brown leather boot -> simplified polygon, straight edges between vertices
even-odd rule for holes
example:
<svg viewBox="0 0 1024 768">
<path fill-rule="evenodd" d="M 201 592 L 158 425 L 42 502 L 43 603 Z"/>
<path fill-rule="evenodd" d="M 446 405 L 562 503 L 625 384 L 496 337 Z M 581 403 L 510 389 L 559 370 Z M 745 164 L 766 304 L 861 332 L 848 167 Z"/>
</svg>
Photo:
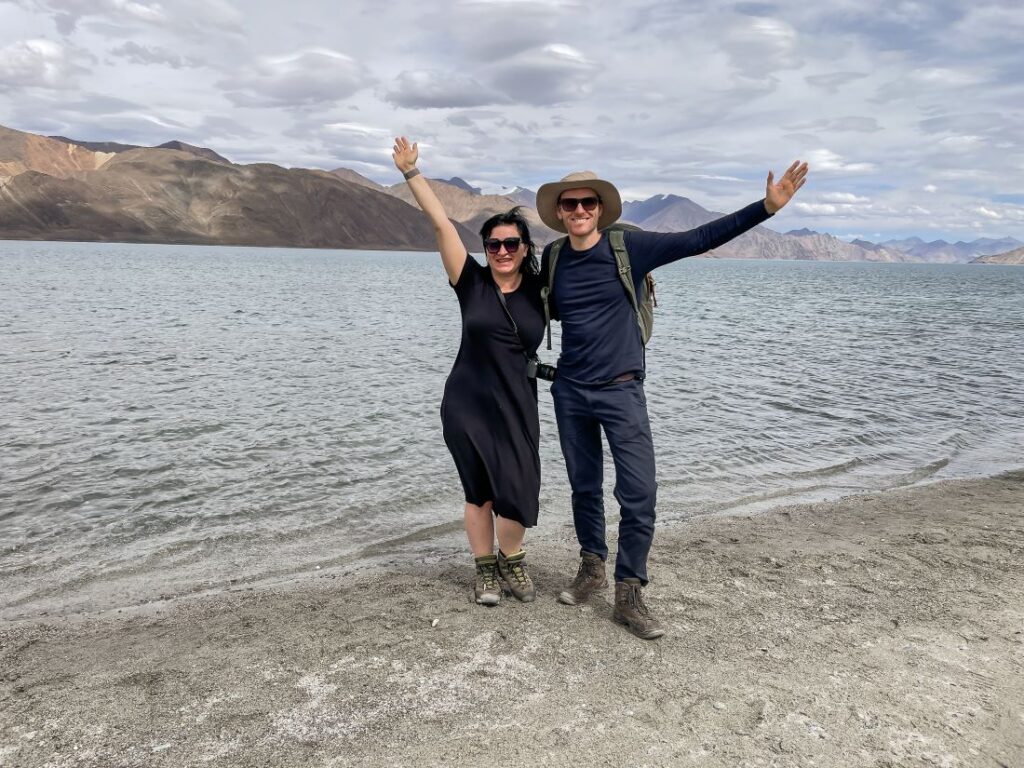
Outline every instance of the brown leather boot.
<svg viewBox="0 0 1024 768">
<path fill-rule="evenodd" d="M 475 557 L 475 572 L 474 595 L 476 603 L 489 606 L 497 605 L 500 601 L 502 592 L 498 580 L 497 557 L 493 554 Z"/>
<path fill-rule="evenodd" d="M 607 586 L 607 581 L 605 573 L 605 562 L 596 554 L 582 551 L 580 565 L 576 577 L 566 590 L 562 590 L 557 599 L 564 604 L 571 605 L 576 605 L 586 601 L 596 590 Z"/>
<path fill-rule="evenodd" d="M 613 620 L 628 627 L 631 632 L 642 639 L 654 639 L 663 636 L 665 631 L 660 622 L 651 615 L 642 598 L 642 588 L 639 579 L 631 578 L 615 584 L 615 605 L 612 616 Z"/>
<path fill-rule="evenodd" d="M 525 558 L 526 554 L 523 549 L 517 553 L 506 557 L 503 552 L 499 551 L 497 558 L 498 573 L 507 590 L 522 602 L 532 602 L 536 596 L 535 587 L 525 567 Z"/>
</svg>

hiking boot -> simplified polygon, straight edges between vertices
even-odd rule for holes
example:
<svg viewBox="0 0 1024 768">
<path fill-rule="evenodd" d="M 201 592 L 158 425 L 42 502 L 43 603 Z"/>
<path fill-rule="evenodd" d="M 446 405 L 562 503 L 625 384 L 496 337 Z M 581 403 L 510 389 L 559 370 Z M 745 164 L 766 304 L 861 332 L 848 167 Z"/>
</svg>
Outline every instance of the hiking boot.
<svg viewBox="0 0 1024 768">
<path fill-rule="evenodd" d="M 498 581 L 497 557 L 493 554 L 475 557 L 475 581 L 474 594 L 476 603 L 490 606 L 499 604 L 501 592 Z"/>
<path fill-rule="evenodd" d="M 504 583 L 507 590 L 521 602 L 532 602 L 536 596 L 535 588 L 531 579 L 525 568 L 525 551 L 520 549 L 519 553 L 506 557 L 500 550 L 497 557 L 498 575 Z"/>
<path fill-rule="evenodd" d="M 654 639 L 662 636 L 665 631 L 660 622 L 651 615 L 643 600 L 640 579 L 631 578 L 615 584 L 615 605 L 612 616 L 613 620 L 628 627 L 631 632 L 642 639 Z"/>
<path fill-rule="evenodd" d="M 586 601 L 596 590 L 607 586 L 604 561 L 596 554 L 582 551 L 580 565 L 576 576 L 571 584 L 559 594 L 558 600 L 564 604 L 571 605 L 576 605 Z"/>
</svg>

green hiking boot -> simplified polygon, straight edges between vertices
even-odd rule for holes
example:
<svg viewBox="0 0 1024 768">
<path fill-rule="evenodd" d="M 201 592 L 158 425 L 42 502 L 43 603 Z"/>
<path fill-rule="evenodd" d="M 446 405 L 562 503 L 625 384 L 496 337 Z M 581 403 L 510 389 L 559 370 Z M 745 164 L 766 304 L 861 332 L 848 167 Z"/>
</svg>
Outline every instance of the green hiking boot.
<svg viewBox="0 0 1024 768">
<path fill-rule="evenodd" d="M 575 605 L 585 602 L 597 589 L 605 588 L 607 584 L 604 561 L 597 554 L 586 552 L 581 552 L 581 562 L 576 577 L 566 590 L 562 590 L 557 599 L 564 604 Z"/>
<path fill-rule="evenodd" d="M 507 557 L 500 550 L 497 557 L 497 564 L 499 576 L 504 583 L 506 589 L 521 602 L 531 602 L 535 600 L 536 594 L 535 587 L 525 567 L 526 550 L 520 550 L 519 552 Z"/>
<path fill-rule="evenodd" d="M 626 625 L 632 633 L 643 639 L 654 639 L 663 636 L 665 631 L 660 622 L 650 614 L 649 610 L 643 600 L 640 579 L 631 578 L 615 584 L 615 605 L 612 616 L 615 622 Z"/>
<path fill-rule="evenodd" d="M 499 604 L 501 592 L 498 581 L 498 572 L 497 557 L 493 554 L 475 557 L 475 578 L 474 595 L 476 603 L 491 606 Z"/>
</svg>

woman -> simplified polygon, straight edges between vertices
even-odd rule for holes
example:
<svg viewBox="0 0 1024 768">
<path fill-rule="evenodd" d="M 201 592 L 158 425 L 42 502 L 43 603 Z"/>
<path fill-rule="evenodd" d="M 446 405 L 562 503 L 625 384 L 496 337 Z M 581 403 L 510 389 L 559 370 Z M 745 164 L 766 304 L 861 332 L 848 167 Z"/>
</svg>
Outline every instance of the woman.
<svg viewBox="0 0 1024 768">
<path fill-rule="evenodd" d="M 402 137 L 396 138 L 392 157 L 419 205 L 433 223 L 444 268 L 459 300 L 462 319 L 462 338 L 459 352 L 445 386 L 441 412 L 444 438 L 456 465 L 465 493 L 465 527 L 475 562 L 474 600 L 481 605 L 497 605 L 502 595 L 499 581 L 521 602 L 535 599 L 535 588 L 525 568 L 525 552 L 522 547 L 526 528 L 536 525 L 540 484 L 539 433 L 536 380 L 527 376 L 527 360 L 535 355 L 542 338 L 544 326 L 537 261 L 527 223 L 517 209 L 489 218 L 480 229 L 488 266 L 481 266 L 471 257 L 425 177 L 417 170 L 418 145 Z"/>
</svg>

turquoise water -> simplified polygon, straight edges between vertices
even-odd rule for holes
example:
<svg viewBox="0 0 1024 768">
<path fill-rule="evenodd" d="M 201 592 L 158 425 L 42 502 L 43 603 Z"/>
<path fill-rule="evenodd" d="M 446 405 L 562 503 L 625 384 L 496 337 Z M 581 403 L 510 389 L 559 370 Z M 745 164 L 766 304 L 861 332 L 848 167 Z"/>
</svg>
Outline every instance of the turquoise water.
<svg viewBox="0 0 1024 768">
<path fill-rule="evenodd" d="M 94 609 L 192 592 L 265 582 L 310 572 L 338 573 L 375 558 L 400 559 L 460 546 L 461 490 L 440 435 L 439 397 L 459 339 L 459 310 L 435 254 L 8 242 L 0 244 L 0 618 Z M 1024 463 L 1024 270 L 1017 267 L 690 260 L 657 271 L 659 308 L 648 354 L 648 397 L 658 457 L 659 518 L 663 521 L 900 486 L 938 478 L 986 475 Z M 568 488 L 557 444 L 550 395 L 541 387 L 543 517 L 534 537 L 569 524 Z M 609 518 L 616 519 L 608 465 Z"/>
</svg>

